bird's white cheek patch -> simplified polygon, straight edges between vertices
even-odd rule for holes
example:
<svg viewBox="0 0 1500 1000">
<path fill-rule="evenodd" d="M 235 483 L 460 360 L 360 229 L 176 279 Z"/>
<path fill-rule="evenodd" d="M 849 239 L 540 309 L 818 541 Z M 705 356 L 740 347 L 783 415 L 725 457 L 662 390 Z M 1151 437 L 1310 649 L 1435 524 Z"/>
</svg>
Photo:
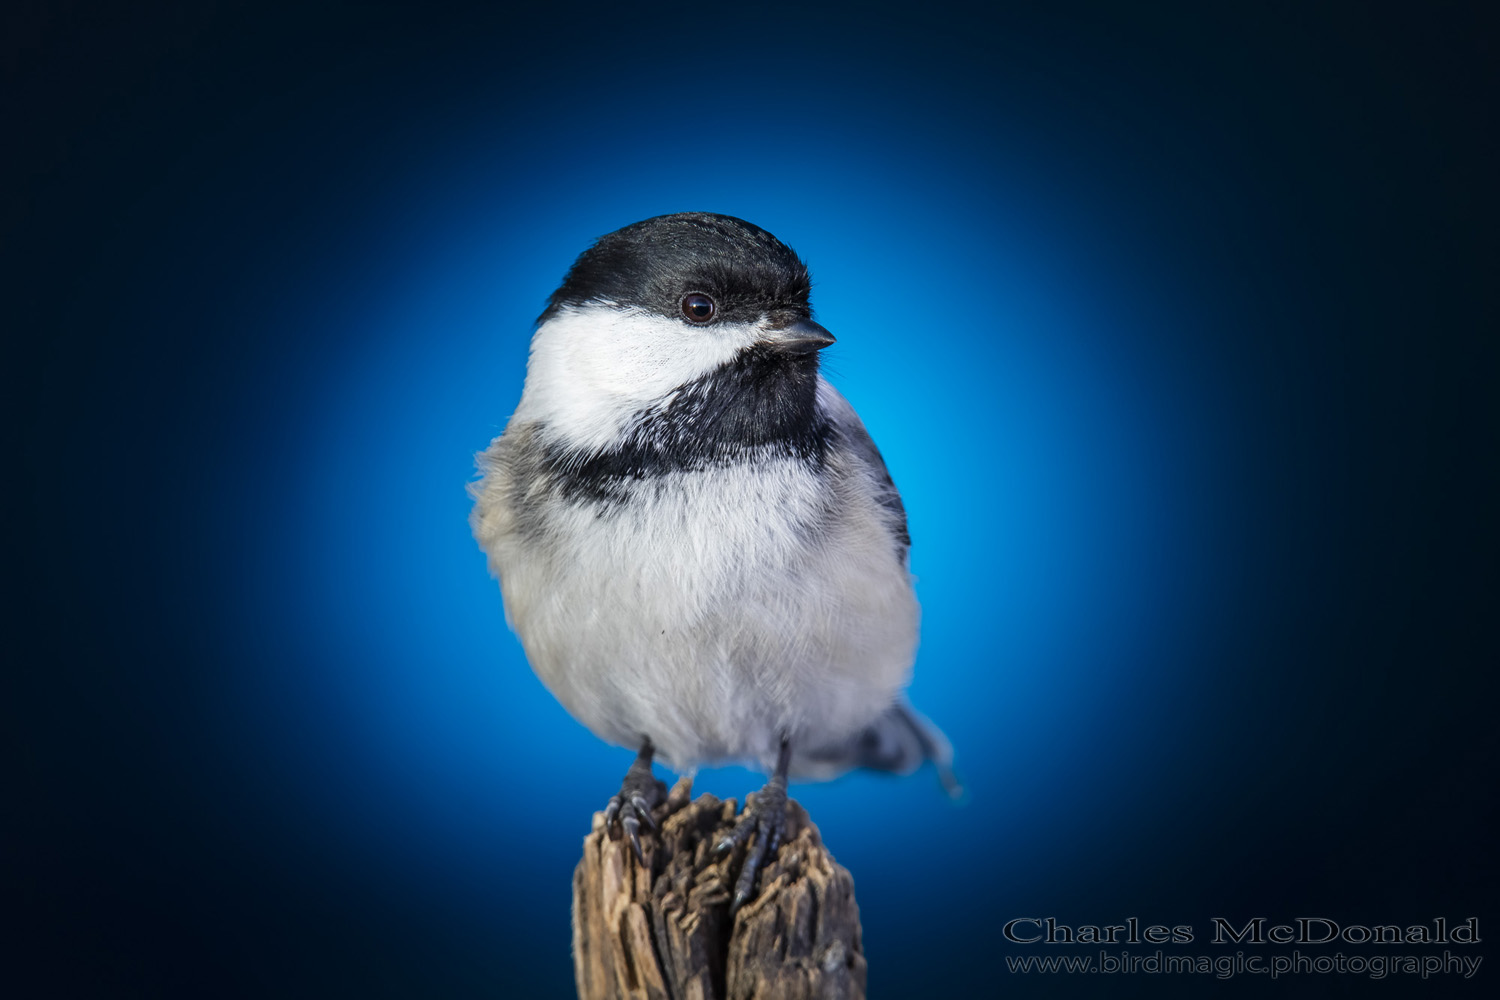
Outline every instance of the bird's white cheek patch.
<svg viewBox="0 0 1500 1000">
<path fill-rule="evenodd" d="M 565 309 L 538 328 L 532 342 L 526 385 L 516 419 L 540 422 L 578 448 L 603 449 L 618 441 L 640 410 L 665 401 L 675 389 L 715 370 L 756 340 L 755 327 L 745 324 L 717 324 L 699 329 L 670 318 L 607 304 Z"/>
</svg>

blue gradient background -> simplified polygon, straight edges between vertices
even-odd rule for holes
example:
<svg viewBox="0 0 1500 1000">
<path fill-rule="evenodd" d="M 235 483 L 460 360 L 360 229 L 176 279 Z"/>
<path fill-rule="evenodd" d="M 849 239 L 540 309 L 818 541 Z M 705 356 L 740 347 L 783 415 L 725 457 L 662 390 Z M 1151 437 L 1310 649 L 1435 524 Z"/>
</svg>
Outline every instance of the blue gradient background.
<svg viewBox="0 0 1500 1000">
<path fill-rule="evenodd" d="M 1201 977 L 1030 977 L 989 972 L 1000 954 L 1050 954 L 998 939 L 1005 919 L 1051 915 L 1066 923 L 1193 923 L 1206 954 L 1209 918 L 1325 916 L 1362 924 L 1493 917 L 1495 582 L 1495 152 L 1492 35 L 1466 7 L 1409 16 L 1298 3 L 1236 13 L 1060 5 L 1043 14 L 974 7 L 530 12 L 202 5 L 113 14 L 82 7 L 21 15 L 7 88 L 21 141 L 6 238 L 17 335 L 12 357 L 18 648 L 6 710 L 19 792 L 6 875 L 29 935 L 11 974 L 46 996 L 571 996 L 568 884 L 582 834 L 631 759 L 571 721 L 529 672 L 466 524 L 472 457 L 502 427 L 519 395 L 532 321 L 573 257 L 596 236 L 649 215 L 693 209 L 742 215 L 793 245 L 812 266 L 817 317 L 840 337 L 825 370 L 862 413 L 907 500 L 925 622 L 912 699 L 953 738 L 969 798 L 950 806 L 929 773 L 903 780 L 863 775 L 793 789 L 858 882 L 873 995 L 1202 995 Z M 1350 976 L 1224 986 L 1299 994 L 1414 988 Z M 739 798 L 762 778 L 730 768 L 701 773 L 697 789 Z"/>
</svg>

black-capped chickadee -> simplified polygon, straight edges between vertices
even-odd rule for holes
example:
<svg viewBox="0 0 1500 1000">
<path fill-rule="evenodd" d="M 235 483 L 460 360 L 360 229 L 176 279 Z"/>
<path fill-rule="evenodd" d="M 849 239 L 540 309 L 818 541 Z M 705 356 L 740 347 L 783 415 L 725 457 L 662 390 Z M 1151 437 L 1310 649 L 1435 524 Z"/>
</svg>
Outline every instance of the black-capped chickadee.
<svg viewBox="0 0 1500 1000">
<path fill-rule="evenodd" d="M 472 526 L 501 585 L 507 615 L 536 673 L 572 715 L 603 740 L 640 750 L 605 818 L 620 824 L 640 855 L 639 830 L 665 792 L 650 770 L 653 752 L 679 771 L 719 762 L 755 762 L 773 774 L 720 849 L 757 837 L 736 885 L 735 907 L 752 895 L 757 871 L 783 832 L 787 776 L 825 779 L 857 766 L 907 773 L 930 758 L 952 792 L 951 747 L 903 698 L 916 650 L 919 612 L 908 567 L 909 538 L 902 501 L 873 442 L 849 403 L 819 373 L 819 352 L 835 339 L 811 318 L 809 270 L 792 250 L 769 233 L 736 217 L 684 212 L 648 219 L 604 236 L 578 257 L 537 324 L 521 399 L 504 433 L 479 455 Z"/>
</svg>

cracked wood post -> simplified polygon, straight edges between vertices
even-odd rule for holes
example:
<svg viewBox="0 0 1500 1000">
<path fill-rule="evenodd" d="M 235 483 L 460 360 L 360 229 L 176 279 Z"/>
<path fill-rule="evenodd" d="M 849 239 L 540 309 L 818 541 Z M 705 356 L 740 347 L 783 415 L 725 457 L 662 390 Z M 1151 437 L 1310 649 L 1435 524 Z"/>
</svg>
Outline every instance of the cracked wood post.
<svg viewBox="0 0 1500 1000">
<path fill-rule="evenodd" d="M 865 998 L 866 969 L 852 875 L 833 860 L 801 805 L 789 800 L 785 841 L 763 867 L 757 895 L 730 922 L 729 901 L 746 844 L 727 859 L 716 858 L 712 845 L 733 827 L 736 802 L 705 794 L 690 803 L 691 782 L 683 778 L 655 813 L 661 833 L 641 836 L 646 867 L 637 862 L 626 837 L 604 831 L 602 813 L 596 813 L 573 882 L 573 948 L 579 1000 L 855 1000 Z"/>
</svg>

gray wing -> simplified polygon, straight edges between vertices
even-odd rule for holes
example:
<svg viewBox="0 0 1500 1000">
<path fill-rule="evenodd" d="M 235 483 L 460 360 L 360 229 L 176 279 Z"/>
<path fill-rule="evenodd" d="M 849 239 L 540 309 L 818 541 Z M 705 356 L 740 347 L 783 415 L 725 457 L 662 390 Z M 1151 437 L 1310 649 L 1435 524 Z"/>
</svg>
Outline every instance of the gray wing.
<svg viewBox="0 0 1500 1000">
<path fill-rule="evenodd" d="M 877 489 L 877 499 L 890 514 L 891 530 L 898 558 L 904 563 L 908 555 L 911 543 L 906 512 L 898 490 L 876 445 L 852 406 L 825 380 L 820 379 L 819 400 L 832 425 L 833 429 L 846 446 L 869 470 Z"/>
<path fill-rule="evenodd" d="M 793 772 L 824 779 L 857 767 L 903 774 L 912 773 L 927 761 L 933 762 L 946 792 L 956 798 L 962 795 L 962 787 L 952 769 L 953 752 L 951 744 L 941 730 L 901 699 L 870 725 L 846 743 L 816 748 L 793 760 Z M 878 500 L 890 514 L 889 525 L 898 558 L 904 563 L 909 553 L 910 538 L 904 505 L 879 450 L 852 406 L 824 380 L 820 380 L 819 399 L 839 439 L 867 469 L 877 488 Z"/>
</svg>

